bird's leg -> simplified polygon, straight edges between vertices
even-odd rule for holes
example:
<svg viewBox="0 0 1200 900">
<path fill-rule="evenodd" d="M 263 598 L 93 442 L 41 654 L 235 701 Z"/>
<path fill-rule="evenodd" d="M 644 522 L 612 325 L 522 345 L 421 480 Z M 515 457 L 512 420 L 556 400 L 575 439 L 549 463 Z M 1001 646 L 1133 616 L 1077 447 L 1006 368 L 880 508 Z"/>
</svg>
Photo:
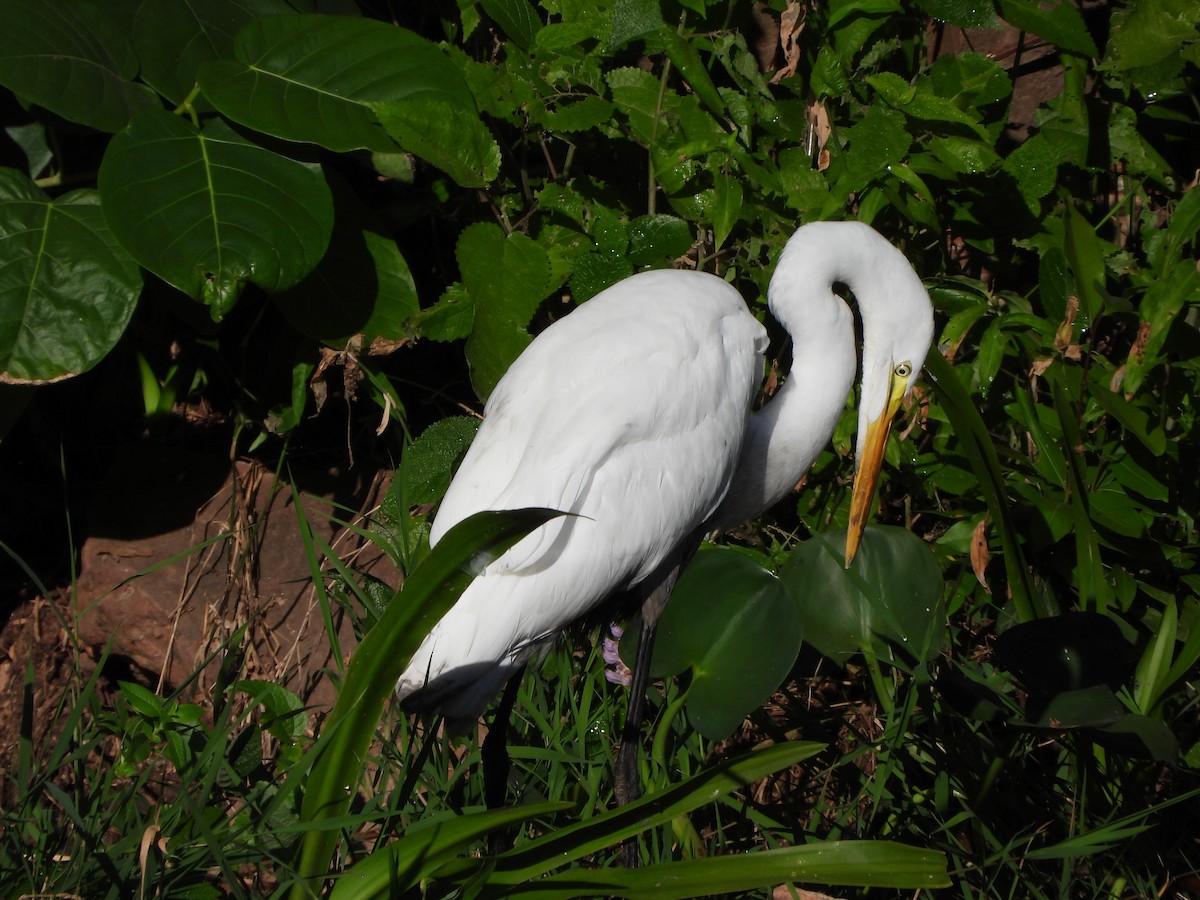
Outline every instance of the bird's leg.
<svg viewBox="0 0 1200 900">
<path fill-rule="evenodd" d="M 621 742 L 615 764 L 614 779 L 614 791 L 618 805 L 624 805 L 641 797 L 641 781 L 638 763 L 641 746 L 641 726 L 644 713 L 646 691 L 649 679 L 649 668 L 656 629 L 656 625 L 643 620 L 636 658 L 631 680 L 626 715 L 622 731 Z"/>
<path fill-rule="evenodd" d="M 642 605 L 643 624 L 631 681 L 627 711 L 614 772 L 614 792 L 619 805 L 624 805 L 641 797 L 641 781 L 638 763 L 641 750 L 641 727 L 657 623 L 669 599 L 682 568 L 695 552 L 696 540 L 673 561 L 665 564 L 652 587 L 647 592 Z M 638 846 L 636 838 L 629 838 L 622 846 L 622 860 L 626 867 L 638 866 Z"/>
<path fill-rule="evenodd" d="M 487 809 L 502 808 L 506 804 L 507 784 L 511 761 L 507 749 L 507 732 L 516 697 L 524 670 L 523 665 L 508 680 L 481 748 L 481 756 L 484 784 L 484 796 Z M 489 855 L 498 855 L 511 847 L 511 837 L 502 830 L 489 835 Z"/>
</svg>

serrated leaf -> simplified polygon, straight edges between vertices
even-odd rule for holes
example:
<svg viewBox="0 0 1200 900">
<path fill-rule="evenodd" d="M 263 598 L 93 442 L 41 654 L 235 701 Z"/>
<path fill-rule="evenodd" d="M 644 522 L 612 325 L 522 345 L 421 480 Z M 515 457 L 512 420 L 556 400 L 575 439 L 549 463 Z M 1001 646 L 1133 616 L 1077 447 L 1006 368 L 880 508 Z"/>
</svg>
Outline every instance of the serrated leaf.
<svg viewBox="0 0 1200 900">
<path fill-rule="evenodd" d="M 429 96 L 420 96 L 401 102 L 377 103 L 373 108 L 379 120 L 387 131 L 401 146 L 450 175 L 461 187 L 483 187 L 495 179 L 499 171 L 500 151 L 493 136 L 474 109 Z"/>
<path fill-rule="evenodd" d="M 689 720 L 700 733 L 713 740 L 723 740 L 780 685 L 792 667 L 800 648 L 802 629 L 798 607 L 780 581 L 742 553 L 730 549 L 702 548 L 681 576 L 658 625 L 650 674 L 657 677 L 679 674 L 689 669 L 692 673 L 687 702 Z"/>
<path fill-rule="evenodd" d="M 312 142 L 336 151 L 367 149 L 383 152 L 395 151 L 395 145 L 378 120 L 378 104 L 439 103 L 451 114 L 476 116 L 472 96 L 459 70 L 437 46 L 407 30 L 370 19 L 345 16 L 293 15 L 255 18 L 238 32 L 234 49 L 236 60 L 218 60 L 201 66 L 199 79 L 206 98 L 225 116 L 262 132 L 288 140 Z M 429 118 L 428 127 L 437 128 L 436 120 Z"/>
<path fill-rule="evenodd" d="M 843 191 L 859 191 L 889 166 L 900 162 L 908 151 L 912 139 L 904 125 L 903 115 L 896 111 L 876 106 L 871 108 L 863 118 L 848 130 L 849 149 L 845 151 L 846 171 L 836 182 Z"/>
<path fill-rule="evenodd" d="M 294 14 L 295 10 L 282 0 L 207 0 L 203 3 L 181 3 L 176 0 L 142 0 L 137 10 L 131 38 L 140 66 L 141 77 L 175 104 L 182 102 L 196 85 L 199 69 L 205 62 L 233 57 L 235 37 L 238 29 L 255 17 L 273 15 Z"/>
<path fill-rule="evenodd" d="M 628 259 L 634 266 L 649 265 L 681 257 L 689 251 L 696 239 L 690 224 L 684 220 L 673 216 L 658 214 L 638 217 L 629 223 L 627 230 L 629 240 Z"/>
<path fill-rule="evenodd" d="M 219 321 L 232 307 L 248 282 L 275 293 L 291 287 L 313 269 L 326 250 L 333 223 L 333 204 L 320 167 L 291 160 L 246 140 L 217 118 L 200 130 L 170 113 L 154 110 L 141 114 L 111 141 L 98 173 L 106 220 L 115 235 L 141 265 L 188 295 L 209 305 L 213 318 Z"/>
<path fill-rule="evenodd" d="M 1153 65 L 1178 54 L 1183 45 L 1197 40 L 1196 22 L 1200 20 L 1200 3 L 1195 0 L 1139 0 L 1116 12 L 1110 34 L 1110 56 L 1121 70 Z"/>
<path fill-rule="evenodd" d="M 158 106 L 159 101 L 152 90 L 135 82 L 139 63 L 127 38 L 109 13 L 90 2 L 52 3 L 41 0 L 0 0 L 0 82 L 19 96 L 73 121 L 107 132 L 118 132 L 136 113 Z"/>
<path fill-rule="evenodd" d="M 435 503 L 443 496 L 453 476 L 455 464 L 468 449 L 480 424 L 480 419 L 464 416 L 441 419 L 428 427 L 405 451 L 403 463 L 408 481 L 409 501 L 414 504 Z"/>
<path fill-rule="evenodd" d="M 543 115 L 542 123 L 546 129 L 554 133 L 570 133 L 583 131 L 605 123 L 611 118 L 614 107 L 612 103 L 597 96 L 589 96 L 573 102 L 559 104 L 552 110 Z"/>
<path fill-rule="evenodd" d="M 481 399 L 485 399 L 508 367 L 530 341 L 527 325 L 550 289 L 550 263 L 546 251 L 532 239 L 520 233 L 505 235 L 497 225 L 481 222 L 463 231 L 456 247 L 456 255 L 465 286 L 475 304 L 474 326 L 466 348 L 473 386 Z"/>
<path fill-rule="evenodd" d="M 0 381 L 15 383 L 43 383 L 75 375 L 90 369 L 112 349 L 130 322 L 142 285 L 142 276 L 135 262 L 110 233 L 96 191 L 82 190 L 68 193 L 53 202 L 24 175 L 12 169 L 0 169 L 0 332 Z"/>
<path fill-rule="evenodd" d="M 960 109 L 950 100 L 936 95 L 924 85 L 912 86 L 895 74 L 885 72 L 867 77 L 867 81 L 886 103 L 902 111 L 910 117 L 928 121 L 946 122 L 963 126 L 985 141 L 989 140 L 988 134 L 976 118 Z"/>
<path fill-rule="evenodd" d="M 611 26 L 608 38 L 608 49 L 612 51 L 618 49 L 628 42 L 656 34 L 663 23 L 662 14 L 658 0 L 616 0 L 612 7 Z"/>
<path fill-rule="evenodd" d="M 475 307 L 471 297 L 459 283 L 450 286 L 433 306 L 423 310 L 414 317 L 412 323 L 420 336 L 436 341 L 451 341 L 464 339 L 469 336 L 474 322 Z"/>
</svg>

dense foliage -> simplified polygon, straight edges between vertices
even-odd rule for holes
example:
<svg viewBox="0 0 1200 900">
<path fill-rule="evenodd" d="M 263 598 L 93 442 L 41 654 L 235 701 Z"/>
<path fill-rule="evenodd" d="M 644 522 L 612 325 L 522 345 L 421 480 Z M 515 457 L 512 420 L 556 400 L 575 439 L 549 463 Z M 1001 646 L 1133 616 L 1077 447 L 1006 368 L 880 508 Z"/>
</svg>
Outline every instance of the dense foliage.
<svg viewBox="0 0 1200 900">
<path fill-rule="evenodd" d="M 676 871 L 679 896 L 797 881 L 921 888 L 941 884 L 940 853 L 961 896 L 1185 896 L 1200 865 L 1197 564 L 1200 191 L 1194 188 L 1200 132 L 1200 0 L 1105 2 L 902 0 L 744 3 L 703 0 L 460 0 L 459 4 L 257 0 L 74 2 L 0 0 L 0 421 L 2 477 L 45 478 L 103 467 L 96 431 L 149 442 L 214 442 L 279 471 L 336 454 L 403 462 L 370 534 L 436 605 L 454 599 L 453 556 L 502 539 L 487 525 L 441 557 L 428 553 L 424 524 L 474 426 L 460 408 L 475 409 L 539 328 L 623 277 L 647 267 L 681 265 L 720 273 L 760 312 L 777 252 L 799 222 L 848 216 L 869 222 L 903 248 L 931 290 L 940 330 L 924 389 L 889 444 L 880 515 L 923 541 L 883 528 L 870 535 L 861 578 L 823 570 L 823 534 L 846 524 L 853 416 L 850 410 L 795 501 L 697 558 L 706 569 L 678 598 L 696 618 L 759 602 L 730 646 L 755 647 L 772 683 L 731 702 L 700 675 L 723 660 L 669 638 L 647 778 L 654 792 L 630 818 L 607 813 L 607 769 L 622 702 L 597 651 L 556 651 L 518 698 L 522 808 L 486 819 L 467 764 L 407 720 L 390 724 L 363 797 L 333 796 L 360 771 L 375 719 L 303 749 L 307 718 L 285 689 L 228 675 L 211 704 L 124 685 L 114 706 L 81 682 L 53 747 L 33 747 L 28 727 L 8 785 L 0 872 L 28 893 L 201 895 L 306 886 L 340 843 L 343 863 L 398 837 L 359 871 L 372 888 L 514 894 L 567 860 L 610 861 L 613 844 L 647 829 L 643 874 L 575 866 L 542 881 L 543 891 L 658 896 Z M 0 535 L 34 580 L 48 578 L 76 497 L 60 487 L 58 508 Z M 314 575 L 362 618 L 411 636 L 416 605 L 398 625 L 372 584 L 338 563 Z M 763 755 L 732 761 L 719 738 L 789 672 L 788 687 L 740 733 L 781 742 Z M 393 663 L 375 649 L 343 681 L 381 707 Z M 513 852 L 489 862 L 461 857 L 493 826 L 528 821 Z M 785 765 L 792 787 L 750 802 L 730 792 Z M 175 811 L 146 800 L 168 769 Z M 805 848 L 829 854 L 829 869 L 803 869 Z"/>
</svg>

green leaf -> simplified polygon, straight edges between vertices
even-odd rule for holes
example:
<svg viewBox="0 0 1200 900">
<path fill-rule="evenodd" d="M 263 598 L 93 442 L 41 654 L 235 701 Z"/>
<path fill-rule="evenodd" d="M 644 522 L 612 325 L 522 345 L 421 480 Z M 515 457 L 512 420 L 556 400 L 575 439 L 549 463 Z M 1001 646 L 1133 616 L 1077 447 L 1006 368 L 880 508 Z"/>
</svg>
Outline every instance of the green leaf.
<svg viewBox="0 0 1200 900">
<path fill-rule="evenodd" d="M 477 572 L 534 529 L 560 514 L 550 510 L 528 510 L 477 513 L 452 528 L 412 573 L 376 625 L 368 633 L 355 652 L 335 704 L 324 724 L 304 790 L 301 819 L 314 828 L 304 834 L 296 859 L 296 869 L 301 879 L 319 881 L 326 874 L 339 831 L 322 820 L 336 820 L 347 812 L 354 793 L 348 786 L 357 784 L 385 702 L 419 643 L 443 614 L 455 603 Z M 303 880 L 293 887 L 293 898 L 308 896 Z"/>
<path fill-rule="evenodd" d="M 997 28 L 999 24 L 991 4 L 983 4 L 973 0 L 917 0 L 917 5 L 926 13 L 949 24 L 964 28 L 979 28 L 988 29 Z"/>
<path fill-rule="evenodd" d="M 185 293 L 208 304 L 213 318 L 219 321 L 230 310 L 248 282 L 275 293 L 291 287 L 315 267 L 326 250 L 333 224 L 333 203 L 320 167 L 291 160 L 246 140 L 219 119 L 210 121 L 201 132 L 177 116 L 155 110 L 140 115 L 112 140 L 99 170 L 99 183 L 109 227 L 139 263 Z"/>
<path fill-rule="evenodd" d="M 1200 19 L 1200 0 L 1135 0 L 1122 9 L 1115 12 L 1110 35 L 1109 57 L 1120 70 L 1154 65 L 1178 55 L 1184 45 L 1198 40 L 1196 24 Z"/>
<path fill-rule="evenodd" d="M 131 319 L 143 283 L 136 263 L 110 233 L 101 209 L 99 194 L 89 189 L 71 192 L 53 201 L 17 170 L 0 168 L 0 323 L 0 382 L 43 383 L 69 377 L 90 369 L 113 348 Z"/>
<path fill-rule="evenodd" d="M 944 637 L 943 580 L 932 553 L 922 540 L 904 529 L 872 525 L 866 529 L 858 555 L 849 569 L 844 566 L 844 532 L 830 532 L 817 535 L 793 552 L 780 571 L 780 578 L 800 607 L 805 641 L 830 658 L 840 660 L 859 651 L 886 658 L 885 641 L 891 642 L 919 661 L 929 660 L 940 651 Z"/>
<path fill-rule="evenodd" d="M 373 105 L 374 113 L 387 131 L 401 146 L 450 175 L 461 187 L 482 187 L 497 178 L 500 162 L 500 151 L 492 134 L 473 108 L 431 96 L 419 96 L 400 102 L 377 103 Z"/>
<path fill-rule="evenodd" d="M 918 890 L 950 885 L 945 856 L 941 852 L 881 841 L 818 841 L 804 845 L 669 862 L 632 869 L 573 869 L 551 875 L 505 894 L 512 898 L 528 897 L 540 900 L 569 900 L 582 896 L 607 896 L 643 900 L 681 900 L 685 898 L 711 896 L 742 896 L 760 889 L 793 883 L 858 886 Z"/>
<path fill-rule="evenodd" d="M 303 701 L 283 685 L 273 682 L 254 680 L 241 680 L 232 685 L 231 690 L 247 694 L 258 704 L 262 706 L 266 714 L 262 723 L 272 735 L 282 742 L 298 741 L 304 738 L 308 729 L 308 720 Z"/>
<path fill-rule="evenodd" d="M 340 180 L 333 179 L 336 226 L 327 251 L 315 269 L 294 287 L 273 295 L 273 299 L 290 322 L 302 333 L 332 345 L 343 346 L 351 336 L 362 334 L 365 351 L 375 337 L 400 342 L 410 337 L 410 320 L 420 312 L 419 299 L 410 269 L 380 217 L 364 206 Z"/>
<path fill-rule="evenodd" d="M 1135 671 L 1134 698 L 1138 711 L 1147 715 L 1151 712 L 1169 685 L 1167 675 L 1172 663 L 1178 624 L 1178 614 L 1175 599 L 1169 598 L 1163 611 L 1163 615 L 1140 659 Z"/>
<path fill-rule="evenodd" d="M 642 216 L 631 221 L 627 228 L 629 241 L 628 260 L 635 266 L 652 266 L 681 257 L 689 251 L 696 239 L 691 225 L 685 220 L 669 215 L 658 214 Z"/>
<path fill-rule="evenodd" d="M 479 223 L 466 229 L 459 238 L 456 254 L 464 283 L 475 304 L 474 326 L 466 348 L 473 386 L 481 399 L 486 398 L 502 375 L 530 341 L 527 325 L 551 288 L 549 259 L 545 250 L 529 237 L 517 232 L 506 236 L 497 225 Z"/>
<path fill-rule="evenodd" d="M 1122 684 L 1129 673 L 1129 645 L 1114 622 L 1106 616 L 1094 613 L 1072 613 L 1045 617 L 1013 626 L 1001 634 L 994 647 L 997 665 L 1012 671 L 1032 691 L 1050 695 L 1101 685 L 1115 688 Z"/>
<path fill-rule="evenodd" d="M 350 868 L 338 878 L 330 895 L 331 900 L 379 898 L 385 900 L 393 896 L 396 889 L 404 890 L 421 882 L 446 861 L 466 851 L 477 841 L 491 832 L 525 821 L 570 808 L 570 803 L 545 801 L 506 808 L 469 813 L 425 827 L 413 828 L 398 840 L 375 850 L 368 858 Z"/>
<path fill-rule="evenodd" d="M 542 123 L 551 133 L 562 134 L 582 131 L 607 123 L 612 115 L 614 108 L 613 103 L 596 96 L 589 96 L 569 103 L 559 103 L 554 109 L 542 115 Z"/>
<path fill-rule="evenodd" d="M 966 127 L 984 141 L 989 141 L 988 134 L 975 117 L 961 110 L 950 100 L 938 96 L 927 89 L 924 83 L 913 86 L 893 73 L 885 72 L 870 76 L 866 80 L 875 90 L 883 101 L 913 118 L 930 121 L 946 122 Z"/>
<path fill-rule="evenodd" d="M 1065 206 L 1065 229 L 1064 252 L 1074 275 L 1075 285 L 1081 299 L 1080 324 L 1088 328 L 1104 308 L 1104 292 L 1106 273 L 1103 251 L 1095 230 L 1074 204 L 1069 202 Z"/>
<path fill-rule="evenodd" d="M 1100 728 L 1094 736 L 1098 742 L 1131 756 L 1151 759 L 1171 765 L 1178 764 L 1180 750 L 1178 740 L 1169 727 L 1160 719 L 1134 714 L 1121 716 L 1118 721 Z"/>
<path fill-rule="evenodd" d="M 106 132 L 118 132 L 137 113 L 158 106 L 158 99 L 150 89 L 133 81 L 138 72 L 138 60 L 125 34 L 109 11 L 89 2 L 56 3 L 43 0 L 0 0 L 0 82 L 25 100 L 42 106 L 66 119 Z"/>
<path fill-rule="evenodd" d="M 1034 34 L 1068 52 L 1091 58 L 1098 57 L 1099 52 L 1089 33 L 1079 10 L 1071 3 L 1054 3 L 1047 8 L 1035 0 L 996 0 L 996 8 L 1004 20 L 1020 29 Z"/>
<path fill-rule="evenodd" d="M 404 451 L 403 464 L 408 482 L 408 501 L 413 504 L 434 503 L 441 499 L 449 485 L 456 465 L 468 448 L 479 426 L 480 419 L 464 416 L 458 416 L 440 420 L 432 424 Z"/>
<path fill-rule="evenodd" d="M 1125 710 L 1108 685 L 1095 685 L 1090 687 L 1061 692 L 1052 696 L 1039 710 L 1039 714 L 1033 724 L 1037 727 L 1055 731 L 1072 730 L 1085 727 L 1097 727 L 1110 725 L 1125 716 Z"/>
<path fill-rule="evenodd" d="M 717 177 L 714 189 L 715 196 L 711 212 L 713 227 L 713 245 L 717 250 L 722 247 L 741 216 L 744 193 L 741 182 L 735 177 L 722 175 Z"/>
<path fill-rule="evenodd" d="M 657 677 L 679 674 L 690 668 L 692 673 L 687 702 L 689 720 L 701 734 L 713 740 L 723 740 L 782 683 L 794 663 L 801 645 L 802 629 L 799 609 L 779 580 L 743 554 L 730 549 L 702 548 L 682 574 L 658 625 L 651 674 Z"/>
<path fill-rule="evenodd" d="M 542 23 L 535 8 L 526 0 L 482 0 L 481 4 L 485 12 L 494 20 L 514 43 L 522 49 L 528 51 L 533 47 Z"/>
<path fill-rule="evenodd" d="M 199 69 L 205 62 L 233 57 L 235 36 L 239 28 L 257 16 L 294 14 L 295 10 L 282 0 L 207 0 L 203 3 L 181 3 L 176 0 L 143 0 L 138 7 L 132 34 L 132 43 L 141 67 L 140 76 L 175 104 L 182 103 L 196 85 Z"/>
<path fill-rule="evenodd" d="M 234 60 L 218 60 L 202 66 L 199 81 L 207 99 L 227 117 L 260 131 L 286 140 L 314 142 L 337 152 L 363 148 L 383 152 L 395 151 L 395 144 L 380 125 L 378 105 L 420 103 L 429 128 L 438 127 L 432 111 L 444 108 L 449 115 L 476 114 L 473 99 L 460 71 L 437 46 L 409 31 L 374 20 L 347 16 L 295 15 L 254 18 L 237 35 Z"/>
<path fill-rule="evenodd" d="M 662 25 L 663 21 L 658 0 L 615 0 L 612 10 L 611 27 L 608 37 L 608 50 L 615 51 L 630 41 L 644 38 L 657 33 Z"/>
<path fill-rule="evenodd" d="M 845 153 L 846 173 L 837 179 L 836 185 L 843 193 L 862 189 L 890 166 L 899 163 L 908 152 L 912 139 L 905 127 L 903 115 L 895 111 L 874 105 L 860 121 L 848 130 L 849 149 Z"/>
</svg>

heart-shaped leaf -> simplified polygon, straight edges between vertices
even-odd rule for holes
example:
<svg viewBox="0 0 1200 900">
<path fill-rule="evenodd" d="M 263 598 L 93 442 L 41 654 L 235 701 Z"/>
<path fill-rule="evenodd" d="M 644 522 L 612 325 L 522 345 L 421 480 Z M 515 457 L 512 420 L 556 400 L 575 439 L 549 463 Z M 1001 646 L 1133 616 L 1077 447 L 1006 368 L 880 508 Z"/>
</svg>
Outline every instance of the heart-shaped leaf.
<svg viewBox="0 0 1200 900">
<path fill-rule="evenodd" d="M 118 132 L 137 112 L 158 106 L 158 99 L 150 89 L 133 81 L 138 71 L 138 59 L 114 17 L 90 2 L 52 3 L 41 0 L 0 0 L 0 82 L 19 96 L 52 111 L 66 119 L 108 132 Z"/>
<path fill-rule="evenodd" d="M 901 528 L 872 525 L 866 529 L 859 552 L 849 570 L 844 565 L 845 531 L 821 533 L 795 551 L 781 570 L 780 578 L 800 605 L 806 641 L 829 658 L 839 660 L 860 651 L 886 656 L 885 641 L 902 648 L 905 654 L 923 662 L 934 657 L 942 646 L 945 630 L 942 577 L 932 553 L 919 537 Z"/>
<path fill-rule="evenodd" d="M 199 78 L 204 95 L 219 111 L 235 121 L 283 139 L 316 143 L 337 152 L 362 148 L 393 153 L 397 146 L 378 123 L 373 104 L 432 99 L 476 117 L 473 98 L 459 70 L 437 46 L 405 29 L 364 18 L 307 14 L 256 18 L 239 30 L 234 47 L 235 60 L 217 60 L 203 65 Z"/>
<path fill-rule="evenodd" d="M 0 169 L 0 284 L 0 381 L 42 383 L 71 376 L 90 369 L 111 350 L 129 323 L 143 282 L 138 267 L 109 232 L 95 190 L 74 191 L 53 202 L 22 174 L 12 169 Z"/>
<path fill-rule="evenodd" d="M 1044 694 L 1053 694 L 1100 685 L 1116 689 L 1129 677 L 1132 664 L 1132 648 L 1112 619 L 1098 613 L 1073 613 L 1030 621 L 1013 626 L 999 636 L 994 648 L 996 663 L 1017 675 L 1029 690 Z"/>
<path fill-rule="evenodd" d="M 326 249 L 332 228 L 333 210 L 330 192 L 319 167 L 289 159 L 248 141 L 217 118 L 200 130 L 176 116 L 156 110 L 141 114 L 111 141 L 98 174 L 105 215 L 114 234 L 142 265 L 188 295 L 209 305 L 213 318 L 218 321 L 230 310 L 248 281 L 275 293 L 295 284 L 317 265 Z"/>
<path fill-rule="evenodd" d="M 692 671 L 687 703 L 689 720 L 700 733 L 715 741 L 728 737 L 743 719 L 779 686 L 794 663 L 801 644 L 802 628 L 798 607 L 778 579 L 742 553 L 730 549 L 702 548 L 681 576 L 658 626 L 650 674 L 661 677 Z"/>
</svg>

